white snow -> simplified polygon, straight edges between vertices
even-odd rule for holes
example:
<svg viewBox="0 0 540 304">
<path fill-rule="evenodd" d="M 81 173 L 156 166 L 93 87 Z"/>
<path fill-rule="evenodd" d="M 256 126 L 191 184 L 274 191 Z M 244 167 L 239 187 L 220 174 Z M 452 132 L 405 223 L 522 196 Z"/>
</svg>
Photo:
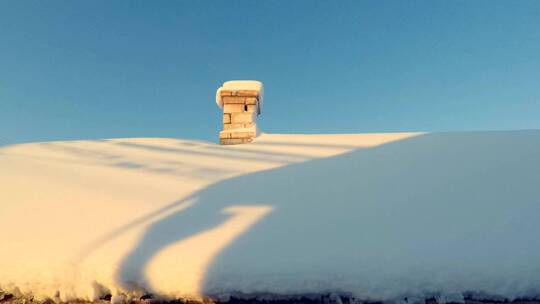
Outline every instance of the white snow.
<svg viewBox="0 0 540 304">
<path fill-rule="evenodd" d="M 164 296 L 198 298 L 202 296 L 225 297 L 232 294 L 295 296 L 328 292 L 338 301 L 340 294 L 368 300 L 421 299 L 434 296 L 444 301 L 461 300 L 468 293 L 512 299 L 518 297 L 540 295 L 540 137 L 540 130 L 531 131 L 322 135 L 296 135 L 262 134 L 252 144 L 227 146 L 192 140 L 139 138 L 35 143 L 0 147 L 0 289 L 11 291 L 16 288 L 39 299 L 54 297 L 64 300 L 79 298 L 93 300 L 112 293 L 112 301 L 119 303 L 148 292 Z"/>
<path fill-rule="evenodd" d="M 262 82 L 253 80 L 233 80 L 231 81 L 224 82 L 222 86 L 217 89 L 216 94 L 216 103 L 221 109 L 223 106 L 223 102 L 219 93 L 223 90 L 251 90 L 259 92 L 259 113 L 262 112 L 262 109 L 264 101 L 264 87 Z"/>
</svg>

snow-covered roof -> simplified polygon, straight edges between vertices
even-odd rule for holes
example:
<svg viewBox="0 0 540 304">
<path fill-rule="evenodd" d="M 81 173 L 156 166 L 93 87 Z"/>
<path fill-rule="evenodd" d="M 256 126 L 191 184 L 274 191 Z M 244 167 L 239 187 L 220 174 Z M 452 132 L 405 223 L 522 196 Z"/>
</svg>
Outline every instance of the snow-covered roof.
<svg viewBox="0 0 540 304">
<path fill-rule="evenodd" d="M 242 90 L 251 90 L 259 92 L 259 113 L 262 112 L 263 103 L 264 95 L 264 87 L 262 82 L 254 80 L 233 80 L 224 82 L 222 86 L 217 89 L 216 94 L 216 103 L 221 109 L 223 106 L 223 102 L 221 98 L 220 92 L 224 90 L 229 90 L 233 91 Z"/>
<path fill-rule="evenodd" d="M 513 299 L 517 297 L 537 298 L 540 294 L 540 220 L 540 130 L 523 131 L 357 134 L 262 134 L 249 145 L 223 146 L 197 140 L 142 138 L 34 143 L 0 147 L 0 289 L 31 293 L 36 299 L 59 296 L 62 301 L 78 298 L 93 300 L 110 293 L 114 296 L 150 294 L 178 297 L 245 295 L 302 295 L 345 293 L 361 300 L 415 303 L 432 296 L 443 302 L 462 302 L 471 293 Z"/>
</svg>

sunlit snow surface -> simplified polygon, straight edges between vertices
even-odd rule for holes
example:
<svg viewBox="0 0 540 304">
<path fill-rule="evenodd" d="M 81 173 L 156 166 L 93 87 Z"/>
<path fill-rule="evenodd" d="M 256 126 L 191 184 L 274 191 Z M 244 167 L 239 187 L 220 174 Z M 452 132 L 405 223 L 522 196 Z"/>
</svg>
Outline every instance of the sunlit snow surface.
<svg viewBox="0 0 540 304">
<path fill-rule="evenodd" d="M 369 300 L 388 300 L 431 296 L 458 301 L 467 293 L 511 298 L 540 294 L 540 130 L 498 132 L 357 134 L 345 135 L 293 135 L 263 134 L 250 145 L 220 146 L 213 143 L 179 139 L 121 139 L 31 143 L 0 148 L 0 289 L 11 290 L 16 287 L 39 298 L 57 295 L 64 300 L 76 298 L 96 299 L 106 294 L 135 294 L 150 293 L 173 297 L 222 297 L 232 294 L 260 294 L 297 295 L 319 293 L 342 293 Z"/>
</svg>

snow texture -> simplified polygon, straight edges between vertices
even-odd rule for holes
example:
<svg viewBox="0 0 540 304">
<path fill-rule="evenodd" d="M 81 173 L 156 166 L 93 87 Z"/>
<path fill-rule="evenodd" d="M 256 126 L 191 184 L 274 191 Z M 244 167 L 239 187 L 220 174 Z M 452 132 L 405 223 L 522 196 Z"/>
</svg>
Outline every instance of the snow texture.
<svg viewBox="0 0 540 304">
<path fill-rule="evenodd" d="M 324 135 L 293 135 L 263 134 L 251 144 L 231 146 L 182 139 L 121 139 L 34 143 L 0 148 L 0 236 L 3 244 L 0 253 L 0 289 L 16 290 L 39 298 L 56 297 L 63 300 L 78 298 L 93 300 L 110 293 L 115 302 L 148 293 L 170 297 L 199 298 L 206 296 L 225 298 L 231 295 L 292 296 L 317 294 L 348 295 L 361 299 L 391 301 L 432 297 L 446 301 L 460 301 L 468 294 L 509 299 L 540 296 L 540 130 L 525 131 Z"/>
</svg>

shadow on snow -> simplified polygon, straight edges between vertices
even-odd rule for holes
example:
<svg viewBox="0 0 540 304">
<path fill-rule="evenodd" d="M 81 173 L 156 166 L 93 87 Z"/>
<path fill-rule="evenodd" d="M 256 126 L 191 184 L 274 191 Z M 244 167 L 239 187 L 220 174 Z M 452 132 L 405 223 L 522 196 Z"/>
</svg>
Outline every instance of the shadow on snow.
<svg viewBox="0 0 540 304">
<path fill-rule="evenodd" d="M 538 271 L 530 266 L 540 264 L 540 222 L 537 218 L 540 211 L 540 131 L 510 131 L 427 134 L 367 149 L 360 149 L 338 156 L 314 160 L 232 178 L 216 183 L 193 195 L 195 202 L 191 207 L 167 216 L 151 225 L 141 240 L 121 264 L 117 277 L 122 286 L 145 285 L 146 268 L 154 256 L 166 247 L 226 224 L 236 213 L 230 206 L 269 206 L 272 210 L 219 250 L 205 268 L 200 287 L 202 294 L 213 295 L 225 290 L 241 292 L 268 292 L 269 287 L 281 293 L 343 291 L 355 291 L 385 298 L 397 296 L 388 292 L 405 294 L 421 290 L 435 292 L 443 288 L 451 288 L 455 291 L 474 290 L 497 293 L 481 282 L 484 277 L 503 278 L 514 275 L 540 287 Z M 453 280 L 453 286 L 439 286 L 436 279 L 442 276 Z M 417 282 L 413 286 L 404 282 Z"/>
</svg>

